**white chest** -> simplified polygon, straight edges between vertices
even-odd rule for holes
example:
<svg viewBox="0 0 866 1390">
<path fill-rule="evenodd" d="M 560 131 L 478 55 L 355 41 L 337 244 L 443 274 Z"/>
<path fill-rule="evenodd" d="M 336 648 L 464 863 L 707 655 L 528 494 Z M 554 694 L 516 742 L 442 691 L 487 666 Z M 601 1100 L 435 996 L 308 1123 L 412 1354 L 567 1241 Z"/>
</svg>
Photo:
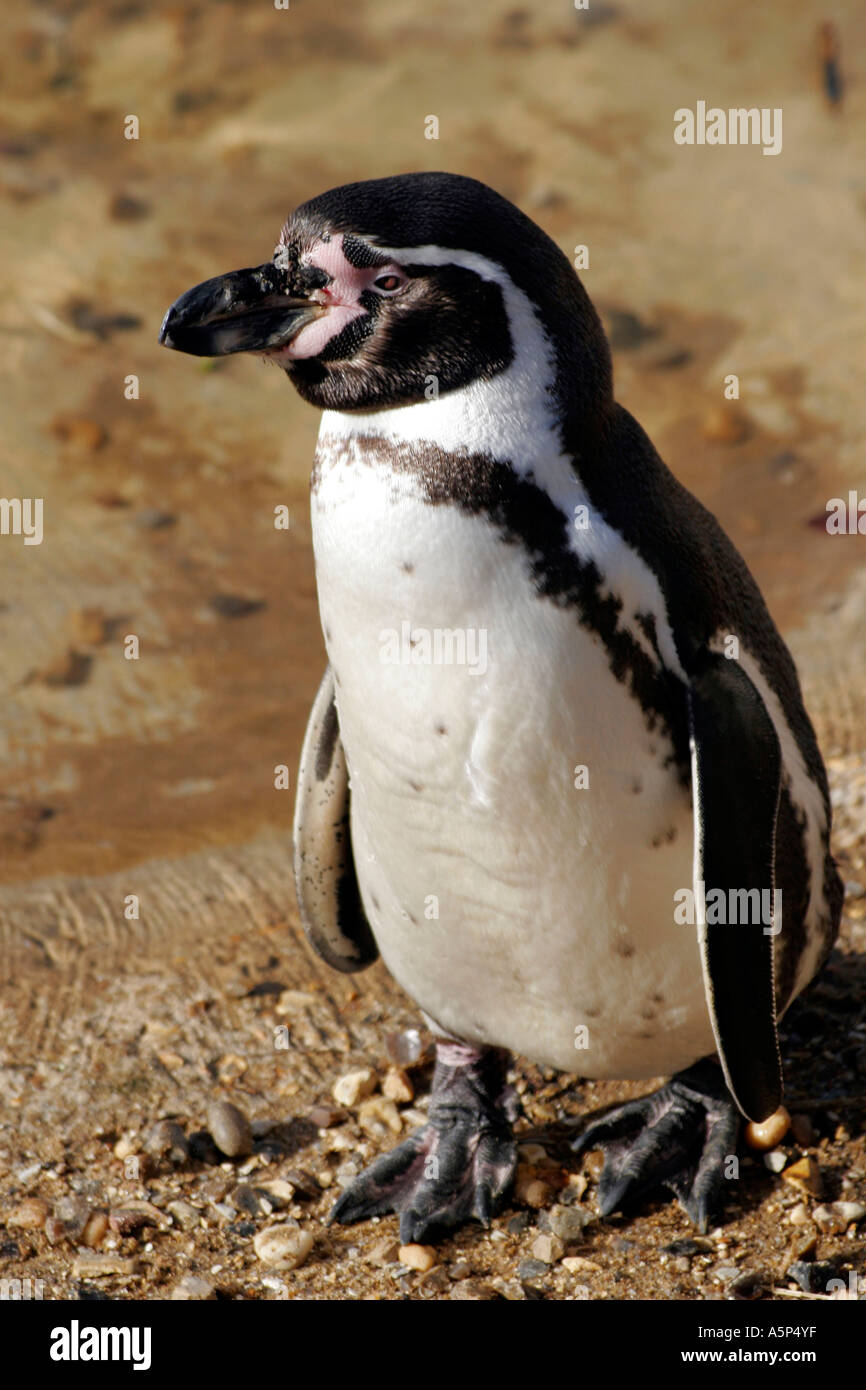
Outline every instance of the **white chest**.
<svg viewBox="0 0 866 1390">
<path fill-rule="evenodd" d="M 352 450 L 323 448 L 312 510 L 319 597 L 327 648 L 336 677 L 341 734 L 351 775 L 353 841 L 362 896 L 384 960 L 407 991 L 440 1026 L 468 1039 L 507 1046 L 527 1056 L 585 1075 L 648 1076 L 687 1065 L 712 1048 L 694 932 L 673 922 L 674 892 L 691 884 L 692 820 L 688 794 L 664 762 L 666 735 L 649 730 L 640 706 L 611 672 L 607 649 L 576 613 L 536 594 L 528 553 L 484 518 L 450 504 L 430 505 L 412 478 L 360 460 Z M 620 568 L 635 573 L 627 554 Z"/>
</svg>

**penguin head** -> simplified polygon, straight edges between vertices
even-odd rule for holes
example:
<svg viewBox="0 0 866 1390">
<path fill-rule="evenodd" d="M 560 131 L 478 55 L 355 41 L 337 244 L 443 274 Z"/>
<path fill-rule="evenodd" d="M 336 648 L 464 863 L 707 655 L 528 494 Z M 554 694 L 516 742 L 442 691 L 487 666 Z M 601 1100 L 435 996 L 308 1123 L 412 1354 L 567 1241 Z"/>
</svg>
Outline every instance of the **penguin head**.
<svg viewBox="0 0 866 1390">
<path fill-rule="evenodd" d="M 610 397 L 610 358 L 601 324 L 568 259 L 541 229 L 500 194 L 474 179 L 446 173 L 416 173 L 340 186 L 301 205 L 284 224 L 271 263 L 211 279 L 182 295 L 165 316 L 159 340 L 166 346 L 203 356 L 252 351 L 282 366 L 301 395 L 315 406 L 335 410 L 373 410 L 422 402 L 506 371 L 518 350 L 521 321 L 515 302 L 539 320 L 555 358 L 557 380 L 565 392 L 599 402 Z"/>
</svg>

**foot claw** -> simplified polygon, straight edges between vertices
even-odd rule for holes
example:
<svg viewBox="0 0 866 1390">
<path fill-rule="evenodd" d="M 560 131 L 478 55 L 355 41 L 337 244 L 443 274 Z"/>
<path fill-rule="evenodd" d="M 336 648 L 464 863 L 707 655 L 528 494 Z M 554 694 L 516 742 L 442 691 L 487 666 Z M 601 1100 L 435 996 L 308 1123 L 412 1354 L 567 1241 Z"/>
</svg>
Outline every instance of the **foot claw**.
<svg viewBox="0 0 866 1390">
<path fill-rule="evenodd" d="M 579 1154 L 598 1146 L 606 1156 L 598 1191 L 598 1209 L 603 1218 L 660 1185 L 671 1191 L 699 1230 L 705 1232 L 722 1191 L 725 1159 L 736 1150 L 740 1118 L 716 1064 L 706 1060 L 680 1074 L 652 1095 L 623 1105 L 592 1124 L 573 1142 L 572 1149 Z"/>
<path fill-rule="evenodd" d="M 400 1215 L 400 1238 L 404 1244 L 422 1241 L 473 1216 L 486 1225 L 502 1204 L 516 1172 L 516 1152 L 504 1090 L 505 1055 L 452 1044 L 439 1044 L 428 1123 L 350 1183 L 333 1208 L 328 1220 L 347 1224 L 392 1211 Z"/>
</svg>

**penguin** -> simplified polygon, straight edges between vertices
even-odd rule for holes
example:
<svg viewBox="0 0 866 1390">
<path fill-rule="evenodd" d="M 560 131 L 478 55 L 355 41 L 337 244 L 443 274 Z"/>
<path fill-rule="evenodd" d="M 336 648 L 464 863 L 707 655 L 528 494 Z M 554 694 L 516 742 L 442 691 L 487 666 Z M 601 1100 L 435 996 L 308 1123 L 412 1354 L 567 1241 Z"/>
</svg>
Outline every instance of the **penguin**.
<svg viewBox="0 0 866 1390">
<path fill-rule="evenodd" d="M 597 1203 L 603 1217 L 665 1187 L 703 1231 L 720 1205 L 743 1118 L 763 1122 L 783 1100 L 778 1021 L 823 965 L 838 931 L 843 889 L 831 852 L 828 783 L 793 661 L 744 562 L 713 516 L 673 477 L 636 420 L 614 400 L 610 350 L 599 318 L 570 261 L 543 230 L 500 194 L 470 177 L 424 172 L 346 184 L 303 203 L 283 226 L 272 261 L 210 280 L 180 296 L 163 319 L 161 343 L 194 356 L 254 352 L 279 365 L 304 400 L 323 411 L 311 479 L 312 529 L 321 620 L 328 661 L 302 746 L 295 819 L 295 877 L 301 919 L 311 944 L 335 970 L 358 972 L 380 955 L 435 1034 L 436 1057 L 427 1123 L 348 1184 L 331 1215 L 345 1223 L 395 1211 L 404 1243 L 433 1238 L 473 1217 L 485 1223 L 505 1204 L 516 1171 L 515 1096 L 506 1079 L 512 1054 L 583 1078 L 670 1078 L 656 1091 L 592 1119 L 573 1139 L 574 1152 L 604 1151 Z"/>
</svg>

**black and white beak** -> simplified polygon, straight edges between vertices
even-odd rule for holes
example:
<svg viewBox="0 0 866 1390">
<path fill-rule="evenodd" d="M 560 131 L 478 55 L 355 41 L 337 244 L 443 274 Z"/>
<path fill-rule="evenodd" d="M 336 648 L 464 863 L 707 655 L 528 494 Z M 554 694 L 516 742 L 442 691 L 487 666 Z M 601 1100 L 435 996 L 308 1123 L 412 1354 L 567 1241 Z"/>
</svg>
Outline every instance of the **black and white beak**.
<svg viewBox="0 0 866 1390">
<path fill-rule="evenodd" d="M 285 347 L 301 329 L 324 311 L 323 305 L 289 294 L 286 273 L 270 262 L 256 268 L 238 270 L 203 282 L 180 296 L 165 314 L 159 337 L 161 345 L 197 356 L 216 356 L 244 352 L 265 352 Z"/>
</svg>

